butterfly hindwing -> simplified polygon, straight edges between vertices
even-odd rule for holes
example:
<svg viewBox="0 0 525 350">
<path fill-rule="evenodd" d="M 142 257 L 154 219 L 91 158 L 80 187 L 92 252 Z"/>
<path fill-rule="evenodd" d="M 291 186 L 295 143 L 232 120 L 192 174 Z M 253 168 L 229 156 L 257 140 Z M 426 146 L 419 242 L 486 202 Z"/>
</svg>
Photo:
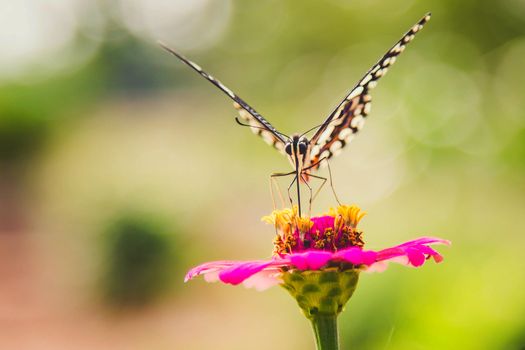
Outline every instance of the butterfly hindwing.
<svg viewBox="0 0 525 350">
<path fill-rule="evenodd" d="M 424 25 L 430 18 L 430 14 L 427 14 L 406 33 L 363 77 L 359 82 L 329 116 L 323 124 L 312 138 L 309 159 L 311 168 L 316 169 L 322 164 L 324 159 L 328 159 L 340 152 L 342 148 L 352 140 L 354 136 L 363 126 L 365 119 L 370 111 L 372 98 L 369 92 L 377 83 L 380 78 L 385 75 L 388 69 L 395 61 L 398 55 L 402 53 L 408 43 L 412 41 L 416 33 L 420 31 Z"/>
<path fill-rule="evenodd" d="M 252 109 L 248 109 L 237 101 L 234 102 L 234 107 L 238 112 L 239 116 L 246 122 L 250 125 L 256 126 L 250 128 L 254 134 L 258 135 L 268 144 L 272 146 L 285 155 L 284 151 L 285 141 L 281 135 L 272 125 L 259 115 L 260 119 L 254 117 L 254 112 L 257 113 Z"/>
</svg>

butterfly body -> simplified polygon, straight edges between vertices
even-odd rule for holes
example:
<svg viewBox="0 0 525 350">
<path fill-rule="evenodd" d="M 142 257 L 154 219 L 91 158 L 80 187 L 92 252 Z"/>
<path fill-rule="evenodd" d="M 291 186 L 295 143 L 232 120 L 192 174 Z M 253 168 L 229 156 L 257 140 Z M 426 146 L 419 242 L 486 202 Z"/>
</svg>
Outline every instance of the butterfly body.
<svg viewBox="0 0 525 350">
<path fill-rule="evenodd" d="M 309 157 L 310 149 L 310 145 L 309 141 L 305 136 L 297 134 L 293 134 L 292 137 L 287 140 L 284 146 L 284 150 L 292 166 L 296 172 L 296 176 L 301 177 L 300 174 L 304 172 L 306 162 Z M 307 181 L 308 179 L 307 173 L 302 178 L 303 181 Z"/>
</svg>

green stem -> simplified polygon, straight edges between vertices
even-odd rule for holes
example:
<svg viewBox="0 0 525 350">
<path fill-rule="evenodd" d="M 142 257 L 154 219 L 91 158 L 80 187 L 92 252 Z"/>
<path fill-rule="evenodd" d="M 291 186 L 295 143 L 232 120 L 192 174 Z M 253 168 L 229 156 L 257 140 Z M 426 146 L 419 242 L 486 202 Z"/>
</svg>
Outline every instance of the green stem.
<svg viewBox="0 0 525 350">
<path fill-rule="evenodd" d="M 311 320 L 312 325 L 316 340 L 316 344 L 317 350 L 339 350 L 339 344 L 337 324 L 337 315 L 325 315 L 319 314 L 312 317 Z"/>
</svg>

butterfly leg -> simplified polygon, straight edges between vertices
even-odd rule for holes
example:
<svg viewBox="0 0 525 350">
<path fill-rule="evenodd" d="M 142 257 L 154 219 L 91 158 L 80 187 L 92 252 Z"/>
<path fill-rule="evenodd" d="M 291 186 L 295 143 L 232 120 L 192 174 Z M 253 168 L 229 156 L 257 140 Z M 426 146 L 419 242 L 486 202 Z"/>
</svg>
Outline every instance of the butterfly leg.
<svg viewBox="0 0 525 350">
<path fill-rule="evenodd" d="M 307 172 L 307 170 L 311 169 L 318 166 L 320 163 L 326 160 L 327 165 L 329 166 L 327 159 L 327 157 L 324 157 L 307 167 L 302 170 L 302 173 L 306 174 L 308 176 L 323 180 L 323 181 L 317 190 L 312 199 L 312 201 L 315 200 L 315 199 L 325 184 L 327 180 L 326 178 L 320 176 L 312 175 L 313 174 Z M 330 184 L 331 182 L 331 175 L 330 177 Z"/>
<path fill-rule="evenodd" d="M 318 189 L 317 189 L 315 193 L 311 199 L 312 203 L 314 201 L 321 190 L 325 184 L 328 180 L 327 178 L 321 176 L 315 175 L 308 173 L 304 172 L 307 176 L 312 177 L 318 179 L 320 179 L 322 182 Z"/>
<path fill-rule="evenodd" d="M 283 197 L 281 189 L 278 182 L 275 177 L 270 175 L 269 179 L 270 191 L 272 198 L 273 209 L 275 210 L 277 209 L 275 201 L 274 189 L 274 185 L 277 190 L 278 195 L 281 203 L 281 207 L 285 207 L 285 201 Z"/>
<path fill-rule="evenodd" d="M 270 176 L 271 180 L 272 178 L 274 182 L 276 177 L 283 177 L 293 175 L 295 174 L 295 171 L 291 171 L 293 172 L 285 173 L 272 173 Z M 297 179 L 297 176 L 295 176 L 293 180 L 288 187 L 287 191 L 288 197 L 289 200 L 291 205 L 293 205 L 293 203 L 290 192 L 290 189 L 294 183 Z M 272 200 L 273 198 L 273 189 L 272 191 Z"/>
<path fill-rule="evenodd" d="M 293 209 L 293 201 L 290 192 L 290 190 L 294 183 L 297 181 L 299 182 L 297 175 L 295 175 L 291 183 L 290 184 L 287 189 L 288 196 L 290 203 Z M 301 216 L 301 204 L 300 199 L 298 196 L 298 202 L 299 216 Z M 295 174 L 295 172 L 293 173 Z M 299 193 L 297 194 L 299 195 Z"/>
<path fill-rule="evenodd" d="M 329 183 L 332 190 L 334 196 L 336 200 L 340 207 L 342 205 L 341 202 L 338 197 L 335 190 L 333 183 L 332 174 L 330 166 L 328 161 L 326 162 L 329 174 Z"/>
<path fill-rule="evenodd" d="M 323 158 L 311 165 L 303 169 L 303 173 L 304 172 L 320 164 L 321 162 L 326 161 L 327 169 L 328 167 L 329 177 L 329 183 L 334 196 L 338 204 L 341 205 L 341 203 L 336 193 L 333 183 L 332 175 L 330 165 L 326 157 Z M 313 175 L 309 173 L 305 173 L 309 176 L 323 180 L 324 180 L 314 196 L 313 199 L 314 200 L 324 185 L 327 179 L 323 177 Z"/>
</svg>

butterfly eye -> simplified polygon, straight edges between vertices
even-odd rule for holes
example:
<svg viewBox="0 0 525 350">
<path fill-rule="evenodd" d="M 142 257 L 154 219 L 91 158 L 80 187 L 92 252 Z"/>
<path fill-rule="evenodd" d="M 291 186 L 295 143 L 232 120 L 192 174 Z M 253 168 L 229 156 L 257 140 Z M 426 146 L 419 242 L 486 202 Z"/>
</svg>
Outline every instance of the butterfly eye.
<svg viewBox="0 0 525 350">
<path fill-rule="evenodd" d="M 306 152 L 307 147 L 306 143 L 301 142 L 301 143 L 298 144 L 299 154 L 305 154 Z"/>
<path fill-rule="evenodd" d="M 288 142 L 285 146 L 285 151 L 288 155 L 292 155 L 292 145 L 289 143 Z"/>
</svg>

